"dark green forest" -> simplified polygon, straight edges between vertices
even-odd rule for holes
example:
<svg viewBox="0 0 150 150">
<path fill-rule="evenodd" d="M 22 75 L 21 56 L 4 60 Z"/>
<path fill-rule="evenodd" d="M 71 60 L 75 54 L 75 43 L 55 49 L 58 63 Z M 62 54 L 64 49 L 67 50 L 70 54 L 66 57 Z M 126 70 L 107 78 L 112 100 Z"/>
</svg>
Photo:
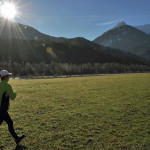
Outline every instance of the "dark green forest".
<svg viewBox="0 0 150 150">
<path fill-rule="evenodd" d="M 150 67 L 144 60 L 137 56 L 133 54 L 127 52 L 123 52 L 117 49 L 107 48 L 94 43 L 83 38 L 74 38 L 76 39 L 65 40 L 61 42 L 56 42 L 48 40 L 39 41 L 37 40 L 29 40 L 31 41 L 14 39 L 13 40 L 5 39 L 0 39 L 0 69 L 6 69 L 12 72 L 15 76 L 40 75 L 61 75 L 84 74 L 89 74 L 108 73 L 112 73 L 135 72 L 146 72 L 150 71 Z"/>
</svg>

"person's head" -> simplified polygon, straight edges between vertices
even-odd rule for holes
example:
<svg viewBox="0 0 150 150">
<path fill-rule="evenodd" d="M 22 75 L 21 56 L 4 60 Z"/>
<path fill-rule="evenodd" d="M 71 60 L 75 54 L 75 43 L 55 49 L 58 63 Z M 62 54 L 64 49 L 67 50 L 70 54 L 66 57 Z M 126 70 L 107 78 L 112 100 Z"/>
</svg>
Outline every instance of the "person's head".
<svg viewBox="0 0 150 150">
<path fill-rule="evenodd" d="M 1 77 L 1 81 L 5 80 L 8 81 L 9 81 L 9 76 L 3 76 L 5 77 Z"/>
<path fill-rule="evenodd" d="M 2 82 L 4 80 L 9 81 L 9 77 L 13 74 L 11 72 L 10 74 L 7 70 L 2 70 L 0 73 Z"/>
</svg>

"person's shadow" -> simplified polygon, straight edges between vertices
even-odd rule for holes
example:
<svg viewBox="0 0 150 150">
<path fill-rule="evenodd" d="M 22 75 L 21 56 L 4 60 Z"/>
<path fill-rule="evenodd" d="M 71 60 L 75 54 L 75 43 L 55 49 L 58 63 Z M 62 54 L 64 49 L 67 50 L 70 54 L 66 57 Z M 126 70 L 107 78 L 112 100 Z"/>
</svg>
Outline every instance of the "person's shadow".
<svg viewBox="0 0 150 150">
<path fill-rule="evenodd" d="M 27 149 L 27 147 L 22 145 L 17 145 L 15 149 L 16 150 L 23 150 Z"/>
</svg>

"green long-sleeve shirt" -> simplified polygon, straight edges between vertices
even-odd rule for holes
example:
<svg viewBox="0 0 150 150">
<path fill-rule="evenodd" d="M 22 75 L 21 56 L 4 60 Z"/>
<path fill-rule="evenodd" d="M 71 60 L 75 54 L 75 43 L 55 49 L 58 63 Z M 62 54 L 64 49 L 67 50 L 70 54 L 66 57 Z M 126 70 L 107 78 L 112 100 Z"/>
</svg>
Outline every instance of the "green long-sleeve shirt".
<svg viewBox="0 0 150 150">
<path fill-rule="evenodd" d="M 0 83 L 0 106 L 1 108 L 2 96 L 6 91 L 6 95 L 9 96 L 10 99 L 14 100 L 16 97 L 16 92 L 14 91 L 13 90 L 11 86 L 6 80 L 2 80 Z"/>
</svg>

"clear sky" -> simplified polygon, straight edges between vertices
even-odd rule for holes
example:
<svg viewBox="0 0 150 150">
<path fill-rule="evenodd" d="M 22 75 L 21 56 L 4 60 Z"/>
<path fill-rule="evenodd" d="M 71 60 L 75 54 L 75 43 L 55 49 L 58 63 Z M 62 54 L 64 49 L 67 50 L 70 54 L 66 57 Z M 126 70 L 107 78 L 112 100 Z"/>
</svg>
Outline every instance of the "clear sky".
<svg viewBox="0 0 150 150">
<path fill-rule="evenodd" d="M 17 0 L 18 6 L 19 18 L 16 19 L 17 22 L 25 24 L 31 26 L 35 28 L 41 32 L 52 36 L 59 37 L 73 38 L 74 37 L 83 37 L 90 40 L 93 40 L 100 35 L 114 26 L 121 21 L 125 21 L 127 24 L 134 25 L 150 24 L 150 0 Z"/>
</svg>

